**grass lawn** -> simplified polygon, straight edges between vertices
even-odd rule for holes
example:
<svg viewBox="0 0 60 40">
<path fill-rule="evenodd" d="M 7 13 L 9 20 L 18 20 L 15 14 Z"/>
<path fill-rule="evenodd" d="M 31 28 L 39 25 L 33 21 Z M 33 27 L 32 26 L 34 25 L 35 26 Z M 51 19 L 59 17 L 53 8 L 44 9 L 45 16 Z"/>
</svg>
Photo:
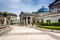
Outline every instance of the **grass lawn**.
<svg viewBox="0 0 60 40">
<path fill-rule="evenodd" d="M 60 26 L 37 26 L 40 28 L 52 29 L 56 30 L 60 30 Z"/>
</svg>

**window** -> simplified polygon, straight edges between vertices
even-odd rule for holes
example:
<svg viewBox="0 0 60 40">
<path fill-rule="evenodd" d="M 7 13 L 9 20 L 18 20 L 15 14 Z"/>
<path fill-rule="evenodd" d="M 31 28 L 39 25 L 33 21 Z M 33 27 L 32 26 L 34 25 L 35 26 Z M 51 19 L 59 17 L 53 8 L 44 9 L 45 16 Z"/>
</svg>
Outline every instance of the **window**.
<svg viewBox="0 0 60 40">
<path fill-rule="evenodd" d="M 60 22 L 60 19 L 58 19 L 58 22 Z"/>
<path fill-rule="evenodd" d="M 50 19 L 49 22 L 50 24 Z"/>
<path fill-rule="evenodd" d="M 49 22 L 50 23 L 52 21 L 48 20 L 47 19 L 47 24 Z"/>
<path fill-rule="evenodd" d="M 33 23 L 35 23 L 35 20 L 33 20 Z"/>
<path fill-rule="evenodd" d="M 41 22 L 43 22 L 42 20 Z"/>
<path fill-rule="evenodd" d="M 47 22 L 48 24 L 48 19 Z"/>
<path fill-rule="evenodd" d="M 43 22 L 43 18 L 41 18 L 41 22 Z"/>
<path fill-rule="evenodd" d="M 39 20 L 37 20 L 37 23 L 39 23 Z"/>
<path fill-rule="evenodd" d="M 60 13 L 60 10 L 56 11 L 59 13 Z"/>
</svg>

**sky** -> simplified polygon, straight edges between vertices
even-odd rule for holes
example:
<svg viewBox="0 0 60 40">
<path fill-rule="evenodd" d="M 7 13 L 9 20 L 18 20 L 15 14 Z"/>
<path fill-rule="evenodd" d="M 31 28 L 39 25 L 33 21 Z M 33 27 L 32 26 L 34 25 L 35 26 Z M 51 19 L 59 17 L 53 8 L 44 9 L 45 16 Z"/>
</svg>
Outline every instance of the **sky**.
<svg viewBox="0 0 60 40">
<path fill-rule="evenodd" d="M 30 13 L 35 12 L 42 7 L 42 5 L 46 7 L 47 9 L 49 5 L 49 4 L 53 2 L 55 0 L 0 0 L 0 12 L 6 11 L 10 13 L 14 13 L 18 15 L 22 12 L 29 12 Z"/>
</svg>

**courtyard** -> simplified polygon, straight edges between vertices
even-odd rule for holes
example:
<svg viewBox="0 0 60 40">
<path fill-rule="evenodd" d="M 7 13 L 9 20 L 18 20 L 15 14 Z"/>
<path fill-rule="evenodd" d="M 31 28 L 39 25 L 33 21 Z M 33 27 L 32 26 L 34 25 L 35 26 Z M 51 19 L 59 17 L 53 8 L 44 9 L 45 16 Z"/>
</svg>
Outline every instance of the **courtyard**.
<svg viewBox="0 0 60 40">
<path fill-rule="evenodd" d="M 22 26 L 14 25 L 9 26 L 12 28 L 8 31 L 4 33 L 0 34 L 0 40 L 60 40 L 60 33 L 49 32 L 47 31 L 39 30 L 34 28 Z"/>
</svg>

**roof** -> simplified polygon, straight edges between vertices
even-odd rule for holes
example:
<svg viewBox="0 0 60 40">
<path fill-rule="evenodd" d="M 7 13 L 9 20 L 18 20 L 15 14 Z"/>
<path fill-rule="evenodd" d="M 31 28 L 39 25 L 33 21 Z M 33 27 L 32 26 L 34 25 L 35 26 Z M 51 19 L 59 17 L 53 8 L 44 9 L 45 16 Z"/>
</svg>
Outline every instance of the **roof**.
<svg viewBox="0 0 60 40">
<path fill-rule="evenodd" d="M 55 0 L 54 2 L 49 5 L 50 8 L 54 3 L 55 3 L 60 0 Z"/>
<path fill-rule="evenodd" d="M 16 18 L 10 18 L 10 20 L 19 20 Z"/>
<path fill-rule="evenodd" d="M 8 15 L 12 15 L 17 16 L 16 14 L 12 13 L 8 13 Z M 1 12 L 0 12 L 1 15 L 3 13 Z"/>
<path fill-rule="evenodd" d="M 42 8 L 37 11 L 37 13 L 46 12 L 50 11 L 46 8 L 42 6 Z"/>
<path fill-rule="evenodd" d="M 17 15 L 12 13 L 8 13 L 8 15 L 12 15 L 17 16 Z"/>
<path fill-rule="evenodd" d="M 24 12 L 21 12 L 20 16 L 22 16 L 22 14 L 25 14 L 23 16 L 36 16 L 36 14 Z"/>
</svg>

